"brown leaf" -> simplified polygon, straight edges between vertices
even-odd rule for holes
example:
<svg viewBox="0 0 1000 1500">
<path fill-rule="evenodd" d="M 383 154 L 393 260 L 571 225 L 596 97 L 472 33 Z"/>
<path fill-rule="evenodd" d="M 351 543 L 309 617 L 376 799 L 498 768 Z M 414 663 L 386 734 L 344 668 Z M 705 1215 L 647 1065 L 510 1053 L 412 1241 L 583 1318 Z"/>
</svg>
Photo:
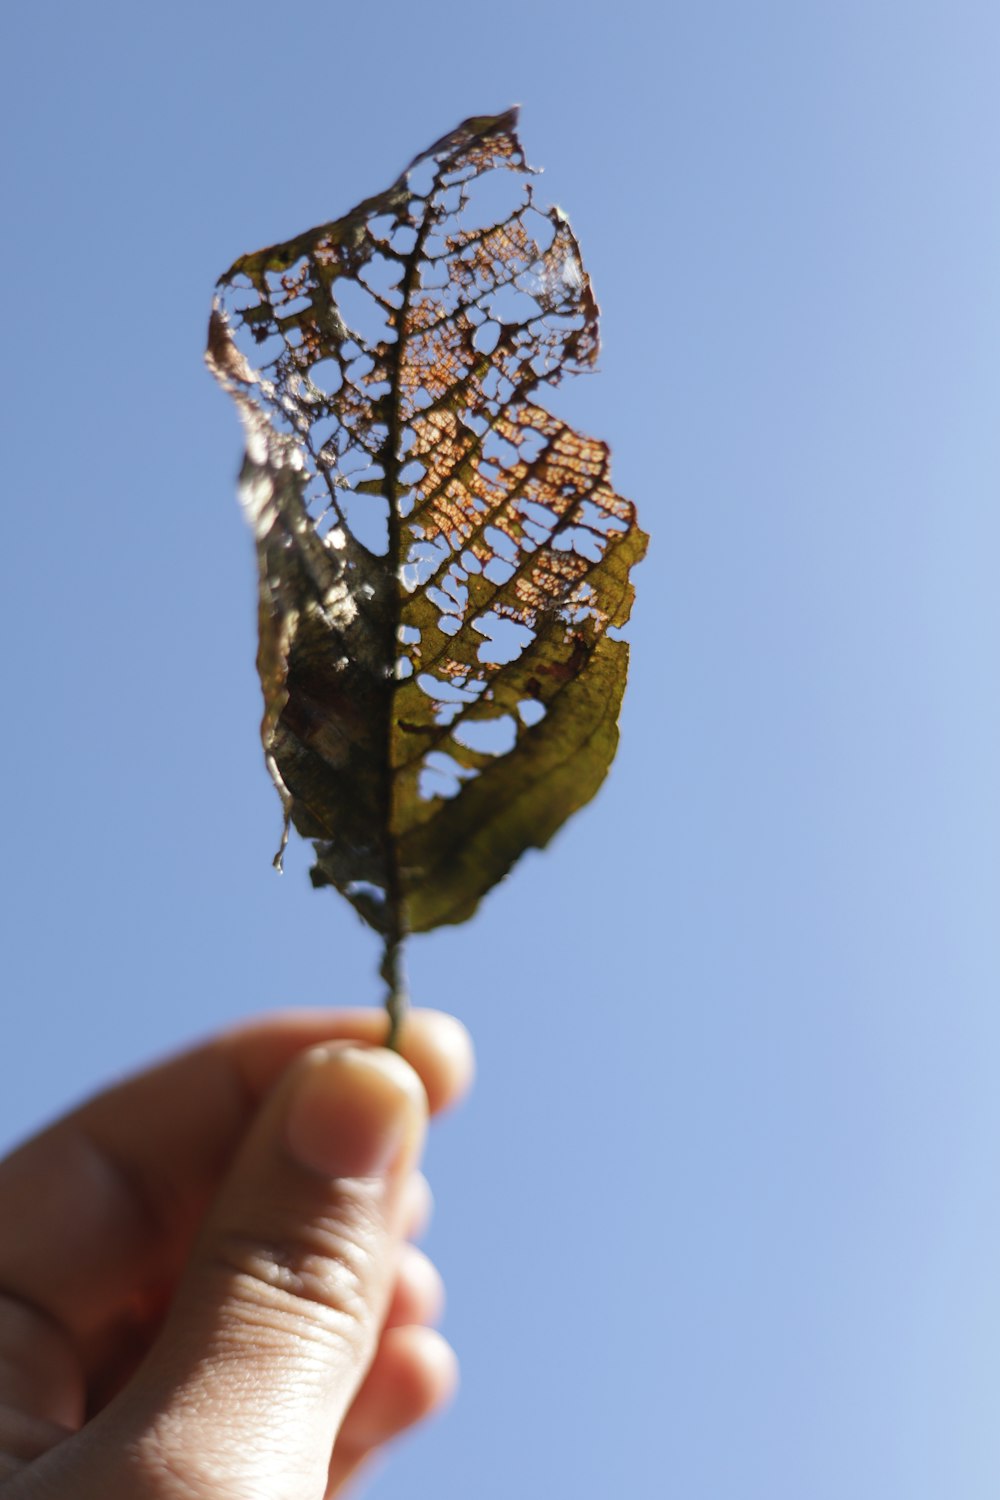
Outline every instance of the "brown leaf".
<svg viewBox="0 0 1000 1500">
<path fill-rule="evenodd" d="M 579 434 L 537 402 L 538 388 L 593 365 L 598 350 L 597 307 L 575 237 L 560 209 L 538 207 L 511 113 L 468 120 L 417 158 L 393 186 L 338 220 L 241 259 L 222 277 L 210 325 L 208 363 L 238 404 L 248 437 L 240 494 L 257 539 L 260 580 L 260 674 L 266 703 L 261 738 L 289 820 L 315 844 L 314 884 L 334 884 L 384 937 L 389 992 L 400 994 L 399 948 L 405 933 L 465 919 L 527 846 L 541 846 L 598 788 L 614 755 L 628 646 L 609 630 L 626 622 L 633 597 L 628 572 L 646 548 L 631 505 L 612 489 L 606 444 Z"/>
</svg>

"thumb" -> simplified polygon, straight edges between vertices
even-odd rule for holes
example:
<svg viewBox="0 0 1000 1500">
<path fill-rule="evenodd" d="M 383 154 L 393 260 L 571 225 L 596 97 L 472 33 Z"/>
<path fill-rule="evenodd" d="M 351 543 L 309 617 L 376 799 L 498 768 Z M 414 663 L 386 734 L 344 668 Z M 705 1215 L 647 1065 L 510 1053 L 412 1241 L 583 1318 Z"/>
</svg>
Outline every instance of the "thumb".
<svg viewBox="0 0 1000 1500">
<path fill-rule="evenodd" d="M 401 1213 L 401 1190 L 422 1148 L 428 1111 L 423 1087 L 414 1070 L 395 1053 L 335 1043 L 309 1051 L 290 1067 L 255 1122 L 208 1218 L 162 1334 L 140 1372 L 105 1415 L 124 1428 L 139 1462 L 181 1479 L 178 1494 L 302 1500 L 324 1496 L 333 1441 L 373 1356 L 393 1279 Z"/>
</svg>

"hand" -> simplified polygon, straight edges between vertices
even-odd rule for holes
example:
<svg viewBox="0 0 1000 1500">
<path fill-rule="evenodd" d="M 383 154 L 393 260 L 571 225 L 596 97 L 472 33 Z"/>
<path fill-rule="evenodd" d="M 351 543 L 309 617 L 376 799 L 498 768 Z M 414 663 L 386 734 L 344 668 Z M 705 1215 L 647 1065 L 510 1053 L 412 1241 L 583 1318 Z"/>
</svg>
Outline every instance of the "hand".
<svg viewBox="0 0 1000 1500">
<path fill-rule="evenodd" d="M 405 1021 L 402 1058 L 376 1046 L 386 1023 L 376 1012 L 289 1013 L 243 1026 L 94 1098 L 0 1163 L 0 1497 L 4 1500 L 325 1500 L 381 1445 L 444 1402 L 455 1380 L 455 1359 L 447 1343 L 429 1328 L 441 1293 L 432 1263 L 407 1242 L 428 1208 L 428 1189 L 417 1169 L 427 1116 L 461 1095 L 472 1077 L 471 1045 L 460 1023 L 436 1012 L 414 1012 Z"/>
</svg>

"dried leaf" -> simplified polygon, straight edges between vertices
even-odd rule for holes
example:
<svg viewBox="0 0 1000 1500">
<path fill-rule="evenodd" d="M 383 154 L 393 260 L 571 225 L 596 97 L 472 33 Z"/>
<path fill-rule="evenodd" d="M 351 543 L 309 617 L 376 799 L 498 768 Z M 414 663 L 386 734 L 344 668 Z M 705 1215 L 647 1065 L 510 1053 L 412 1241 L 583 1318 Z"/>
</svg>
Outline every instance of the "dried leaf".
<svg viewBox="0 0 1000 1500">
<path fill-rule="evenodd" d="M 598 350 L 597 308 L 575 237 L 559 208 L 538 208 L 511 113 L 470 119 L 418 157 L 391 188 L 336 221 L 241 259 L 221 278 L 210 325 L 207 362 L 238 405 L 248 438 L 240 495 L 256 536 L 260 584 L 259 668 L 265 704 L 261 739 L 288 821 L 315 843 L 314 885 L 334 884 L 385 940 L 385 973 L 398 1015 L 400 945 L 405 934 L 465 919 L 526 848 L 544 845 L 572 812 L 593 797 L 614 757 L 628 646 L 610 631 L 626 622 L 633 597 L 628 571 L 646 549 L 632 506 L 612 490 L 607 445 L 581 435 L 536 402 L 538 387 L 592 366 Z"/>
</svg>

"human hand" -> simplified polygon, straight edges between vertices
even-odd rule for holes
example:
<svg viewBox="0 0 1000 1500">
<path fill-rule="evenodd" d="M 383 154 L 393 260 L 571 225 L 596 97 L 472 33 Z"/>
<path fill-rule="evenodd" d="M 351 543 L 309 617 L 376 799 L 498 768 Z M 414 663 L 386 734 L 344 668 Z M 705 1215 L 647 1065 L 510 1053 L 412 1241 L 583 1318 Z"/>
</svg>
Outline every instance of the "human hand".
<svg viewBox="0 0 1000 1500">
<path fill-rule="evenodd" d="M 376 1012 L 286 1013 L 245 1025 L 92 1099 L 0 1163 L 0 1497 L 19 1500 L 329 1500 L 375 1449 L 444 1402 L 454 1383 L 456 1361 L 447 1343 L 428 1327 L 441 1296 L 434 1266 L 406 1240 L 427 1213 L 428 1189 L 417 1169 L 427 1116 L 461 1096 L 472 1078 L 471 1046 L 461 1024 L 438 1012 L 412 1012 L 404 1028 L 402 1058 L 377 1047 L 385 1022 Z"/>
</svg>

